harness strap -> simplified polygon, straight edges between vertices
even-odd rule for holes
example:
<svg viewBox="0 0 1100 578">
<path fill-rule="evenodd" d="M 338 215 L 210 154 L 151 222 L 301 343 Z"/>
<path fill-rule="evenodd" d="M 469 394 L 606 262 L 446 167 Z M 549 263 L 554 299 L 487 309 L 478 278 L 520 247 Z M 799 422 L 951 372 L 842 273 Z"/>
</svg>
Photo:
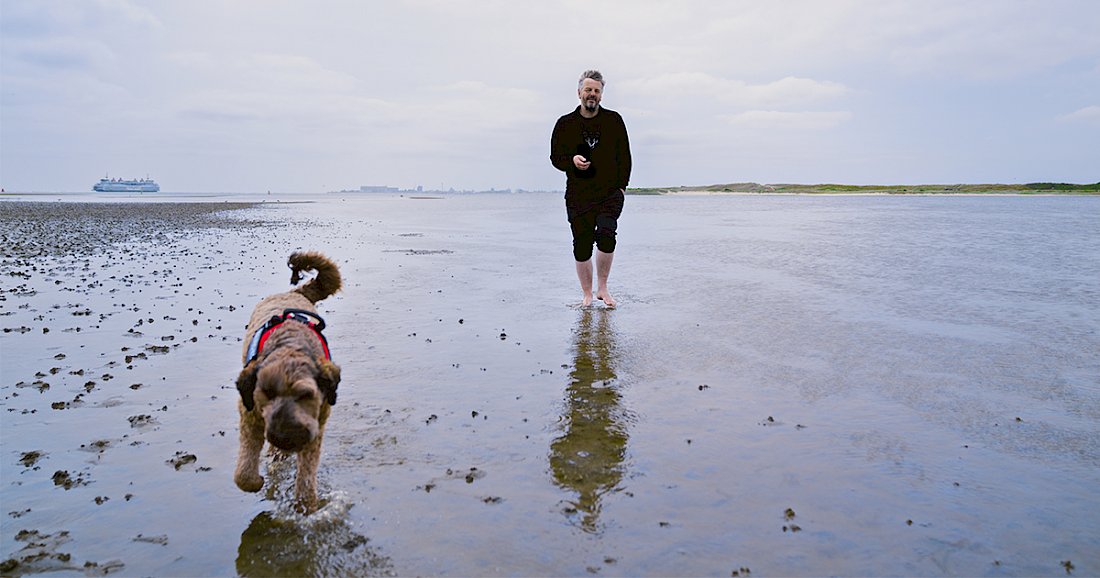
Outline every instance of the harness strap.
<svg viewBox="0 0 1100 578">
<path fill-rule="evenodd" d="M 292 320 L 304 324 L 311 329 L 320 341 L 326 359 L 331 360 L 331 355 L 327 341 L 321 331 L 325 326 L 324 320 L 317 314 L 303 310 L 293 309 L 286 309 L 281 316 L 272 316 L 254 335 L 250 343 L 245 362 L 245 366 L 258 357 L 271 334 L 288 320 Z"/>
</svg>

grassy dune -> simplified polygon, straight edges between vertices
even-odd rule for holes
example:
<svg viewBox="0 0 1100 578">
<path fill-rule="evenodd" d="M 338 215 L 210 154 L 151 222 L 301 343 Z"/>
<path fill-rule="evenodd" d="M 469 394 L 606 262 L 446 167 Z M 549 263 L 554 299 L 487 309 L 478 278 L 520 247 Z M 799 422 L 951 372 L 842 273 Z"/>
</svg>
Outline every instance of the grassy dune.
<svg viewBox="0 0 1100 578">
<path fill-rule="evenodd" d="M 779 184 L 736 183 L 695 186 L 632 188 L 628 189 L 628 194 L 709 193 L 808 194 L 1100 194 L 1100 182 L 1093 184 L 1045 183 L 1007 184 L 901 185 Z"/>
</svg>

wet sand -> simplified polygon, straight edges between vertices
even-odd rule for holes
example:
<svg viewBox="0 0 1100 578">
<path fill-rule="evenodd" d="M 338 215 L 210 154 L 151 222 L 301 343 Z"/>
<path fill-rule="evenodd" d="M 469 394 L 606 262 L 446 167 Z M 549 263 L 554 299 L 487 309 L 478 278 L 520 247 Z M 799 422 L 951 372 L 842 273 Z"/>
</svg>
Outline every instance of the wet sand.
<svg viewBox="0 0 1100 578">
<path fill-rule="evenodd" d="M 113 203 L 0 201 L 0 465 L 2 574 L 223 576 L 310 575 L 850 575 L 1098 575 L 1100 491 L 1100 341 L 1098 205 L 1091 199 L 928 199 L 629 197 L 613 277 L 619 309 L 580 308 L 560 197 L 549 195 L 389 196 L 230 199 Z M 340 398 L 329 424 L 319 476 L 324 509 L 306 518 L 289 504 L 294 468 L 275 463 L 260 494 L 243 494 L 231 482 L 236 450 L 236 379 L 244 325 L 256 300 L 289 287 L 285 257 L 298 248 L 321 250 L 341 263 L 346 290 L 320 304 L 334 358 L 343 368 Z"/>
</svg>

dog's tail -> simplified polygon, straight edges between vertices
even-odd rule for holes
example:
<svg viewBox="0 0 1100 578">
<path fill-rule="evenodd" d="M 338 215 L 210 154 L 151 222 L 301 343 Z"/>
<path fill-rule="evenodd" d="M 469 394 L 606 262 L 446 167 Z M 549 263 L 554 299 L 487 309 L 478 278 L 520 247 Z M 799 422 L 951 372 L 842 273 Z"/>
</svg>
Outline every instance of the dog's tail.
<svg viewBox="0 0 1100 578">
<path fill-rule="evenodd" d="M 288 264 L 292 271 L 291 284 L 297 285 L 301 278 L 300 272 L 304 270 L 315 270 L 318 276 L 295 290 L 314 303 L 322 300 L 338 291 L 342 285 L 342 279 L 336 264 L 318 252 L 295 252 L 288 258 Z"/>
</svg>

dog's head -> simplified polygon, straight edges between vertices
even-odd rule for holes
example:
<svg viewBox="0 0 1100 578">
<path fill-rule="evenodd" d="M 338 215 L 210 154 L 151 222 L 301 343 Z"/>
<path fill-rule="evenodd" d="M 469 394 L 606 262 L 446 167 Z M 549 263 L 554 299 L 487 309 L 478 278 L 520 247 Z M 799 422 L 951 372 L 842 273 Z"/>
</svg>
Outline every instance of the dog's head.
<svg viewBox="0 0 1100 578">
<path fill-rule="evenodd" d="M 299 355 L 275 355 L 267 356 L 262 363 L 258 359 L 251 362 L 242 370 L 237 379 L 237 386 L 245 411 L 259 411 L 265 421 L 265 436 L 271 444 L 285 451 L 293 452 L 298 451 L 315 439 L 320 432 L 323 405 L 335 405 L 340 377 L 340 368 L 327 359 L 318 361 Z"/>
</svg>

